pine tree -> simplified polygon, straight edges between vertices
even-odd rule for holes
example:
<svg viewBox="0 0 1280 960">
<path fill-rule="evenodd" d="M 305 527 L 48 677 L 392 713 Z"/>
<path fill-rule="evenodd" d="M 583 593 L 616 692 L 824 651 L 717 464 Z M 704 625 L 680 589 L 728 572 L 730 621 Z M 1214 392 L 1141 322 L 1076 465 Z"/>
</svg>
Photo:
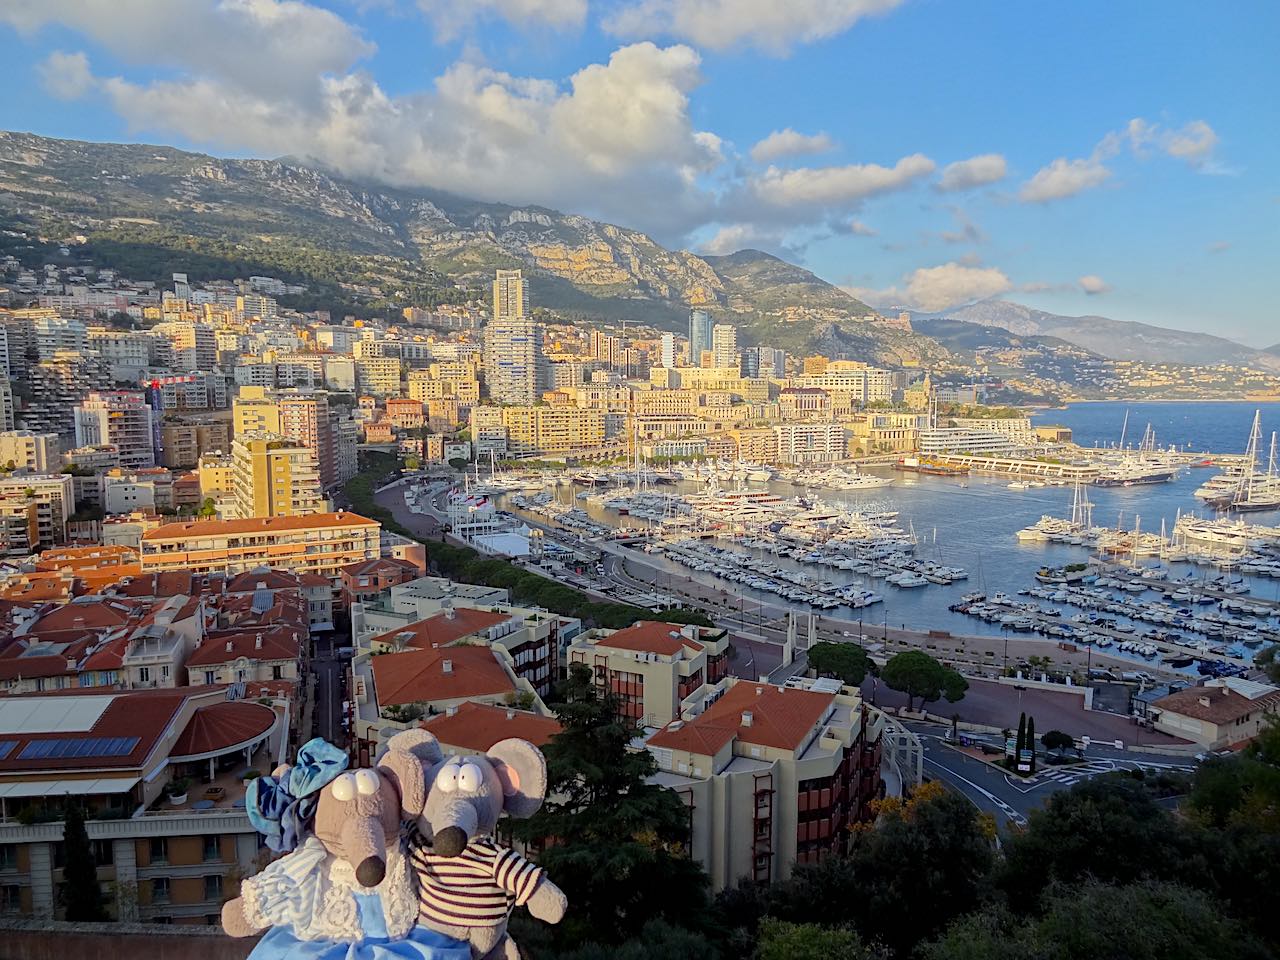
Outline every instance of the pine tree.
<svg viewBox="0 0 1280 960">
<path fill-rule="evenodd" d="M 1026 715 L 1024 711 L 1020 716 L 1015 743 L 1015 748 L 1013 761 L 1014 765 L 1013 769 L 1016 769 L 1026 742 Z"/>
<path fill-rule="evenodd" d="M 597 692 L 588 666 L 573 664 L 556 712 L 563 729 L 544 748 L 548 771 L 548 801 L 535 817 L 512 824 L 515 835 L 529 842 L 548 842 L 538 859 L 566 894 L 573 907 L 562 923 L 546 932 L 561 950 L 586 943 L 613 944 L 638 935 L 644 924 L 660 916 L 682 927 L 700 923 L 709 910 L 706 873 L 684 853 L 689 829 L 687 808 L 674 792 L 646 781 L 657 769 L 651 753 L 628 749 L 635 732 L 635 724 L 619 716 L 617 697 Z"/>
<path fill-rule="evenodd" d="M 64 827 L 64 890 L 63 895 L 66 920 L 83 922 L 104 921 L 108 919 L 103 906 L 103 893 L 97 875 L 97 868 L 86 829 L 82 809 L 73 804 L 66 811 Z"/>
</svg>

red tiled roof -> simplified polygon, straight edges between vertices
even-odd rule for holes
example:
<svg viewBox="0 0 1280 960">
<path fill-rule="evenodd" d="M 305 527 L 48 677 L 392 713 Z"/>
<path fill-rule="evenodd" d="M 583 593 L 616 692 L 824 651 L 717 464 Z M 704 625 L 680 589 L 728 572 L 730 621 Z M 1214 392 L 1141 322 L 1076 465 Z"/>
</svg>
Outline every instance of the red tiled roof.
<svg viewBox="0 0 1280 960">
<path fill-rule="evenodd" d="M 247 631 L 231 633 L 212 633 L 192 652 L 187 661 L 188 668 L 226 663 L 244 657 L 252 661 L 297 660 L 300 652 L 300 641 L 296 632 L 288 627 L 277 626 L 257 631 Z M 261 637 L 261 649 L 257 646 Z"/>
<path fill-rule="evenodd" d="M 74 668 L 69 668 L 66 655 L 51 655 L 16 656 L 0 659 L 0 680 L 47 678 L 76 673 Z"/>
<path fill-rule="evenodd" d="M 459 699 L 515 692 L 515 684 L 493 650 L 482 646 L 462 646 L 443 649 L 430 649 L 374 656 L 371 661 L 378 703 L 383 706 Z M 451 672 L 444 672 L 445 661 L 451 663 Z"/>
<path fill-rule="evenodd" d="M 399 573 L 411 574 L 415 578 L 418 574 L 418 569 L 416 565 L 408 561 L 395 558 L 380 557 L 356 562 L 340 567 L 339 571 L 344 577 L 353 578 L 378 574 Z"/>
<path fill-rule="evenodd" d="M 643 620 L 596 641 L 596 645 L 632 651 L 653 653 L 668 656 L 676 656 L 685 646 L 695 651 L 702 648 L 698 642 L 682 635 L 681 625 L 657 621 Z"/>
<path fill-rule="evenodd" d="M 452 617 L 444 612 L 374 637 L 372 641 L 390 645 L 403 645 L 420 649 L 442 647 L 459 639 L 476 634 L 512 618 L 510 613 L 496 613 L 465 607 L 454 607 Z"/>
<path fill-rule="evenodd" d="M 301 585 L 298 577 L 291 572 L 266 568 L 237 574 L 225 583 L 225 592 L 229 594 L 251 593 L 260 588 L 271 590 L 296 589 Z"/>
<path fill-rule="evenodd" d="M 541 747 L 562 729 L 559 722 L 553 718 L 493 705 L 468 701 L 459 705 L 453 715 L 439 714 L 423 722 L 422 727 L 435 735 L 442 744 L 483 753 L 501 740 L 512 737 L 521 738 Z"/>
<path fill-rule="evenodd" d="M 378 522 L 350 512 L 337 513 L 323 513 L 286 517 L 266 517 L 237 520 L 206 520 L 170 523 L 144 532 L 141 537 L 144 542 L 169 541 L 257 533 L 296 531 L 324 528 L 338 528 L 356 526 L 379 526 Z"/>
<path fill-rule="evenodd" d="M 1195 686 L 1174 692 L 1152 703 L 1155 708 L 1219 725 L 1232 722 L 1251 713 L 1266 711 L 1275 707 L 1280 700 L 1280 690 L 1251 699 L 1227 687 L 1213 686 Z"/>
<path fill-rule="evenodd" d="M 102 599 L 87 603 L 83 602 L 68 603 L 44 613 L 28 632 L 44 634 L 57 631 L 73 630 L 106 629 L 121 626 L 127 623 L 135 613 L 136 607 L 117 600 Z"/>
<path fill-rule="evenodd" d="M 822 719 L 836 695 L 739 681 L 702 714 L 673 730 L 669 726 L 649 739 L 650 746 L 682 750 L 703 754 L 713 754 L 735 738 L 747 743 L 773 748 L 795 750 Z M 750 727 L 741 724 L 744 711 L 752 715 Z"/>
<path fill-rule="evenodd" d="M 199 692 L 208 692 L 208 687 L 102 693 L 88 692 L 82 690 L 14 696 L 11 700 L 22 700 L 29 696 L 107 696 L 112 700 L 89 731 L 22 733 L 0 733 L 0 741 L 16 743 L 0 761 L 0 774 L 30 771 L 42 773 L 80 768 L 131 768 L 139 766 L 149 754 L 190 695 Z M 27 742 L 33 740 L 72 740 L 90 737 L 138 737 L 139 741 L 128 755 L 113 757 L 20 759 L 21 754 Z"/>
<path fill-rule="evenodd" d="M 256 739 L 271 730 L 276 721 L 275 711 L 264 705 L 242 701 L 223 701 L 198 708 L 170 751 L 172 757 L 194 756 L 229 749 Z"/>
</svg>

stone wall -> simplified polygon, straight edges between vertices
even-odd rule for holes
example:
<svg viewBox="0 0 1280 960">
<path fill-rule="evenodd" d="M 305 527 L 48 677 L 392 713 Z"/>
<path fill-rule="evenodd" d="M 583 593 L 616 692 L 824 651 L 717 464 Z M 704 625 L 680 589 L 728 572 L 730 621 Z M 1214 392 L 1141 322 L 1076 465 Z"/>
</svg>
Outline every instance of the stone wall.
<svg viewBox="0 0 1280 960">
<path fill-rule="evenodd" d="M 125 923 L 78 923 L 10 920 L 0 922 L 0 960 L 99 960 L 116 957 L 145 957 L 149 960 L 245 960 L 258 938 L 233 939 L 215 927 Z"/>
</svg>

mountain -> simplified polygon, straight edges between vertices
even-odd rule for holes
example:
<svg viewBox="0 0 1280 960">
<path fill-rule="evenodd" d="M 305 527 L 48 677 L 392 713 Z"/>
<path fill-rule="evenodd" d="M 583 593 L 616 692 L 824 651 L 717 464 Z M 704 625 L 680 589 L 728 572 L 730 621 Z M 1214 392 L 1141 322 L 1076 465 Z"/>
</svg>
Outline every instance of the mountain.
<svg viewBox="0 0 1280 960">
<path fill-rule="evenodd" d="M 768 332 L 778 328 L 777 345 L 792 349 L 825 348 L 884 363 L 938 359 L 947 352 L 927 338 L 864 318 L 875 312 L 850 295 L 801 268 L 755 250 L 706 259 L 684 250 L 668 250 L 641 232 L 535 206 L 520 207 L 470 200 L 438 191 L 358 183 L 288 160 L 222 159 L 165 147 L 60 140 L 0 131 L 0 221 L 29 226 L 52 240 L 82 239 L 98 262 L 139 278 L 163 281 L 176 269 L 202 280 L 236 271 L 267 272 L 304 282 L 348 303 L 360 296 L 384 309 L 480 295 L 496 267 L 524 267 L 530 274 L 533 303 L 573 318 L 635 319 L 670 329 L 683 329 L 690 306 L 704 307 L 740 325 L 748 342 L 774 343 Z"/>
<path fill-rule="evenodd" d="M 937 315 L 987 327 L 998 327 L 1023 336 L 1054 337 L 1111 359 L 1207 365 L 1220 364 L 1250 365 L 1280 370 L 1280 360 L 1269 351 L 1260 351 L 1221 337 L 1096 316 L 1061 316 L 1004 300 L 988 300 Z"/>
</svg>

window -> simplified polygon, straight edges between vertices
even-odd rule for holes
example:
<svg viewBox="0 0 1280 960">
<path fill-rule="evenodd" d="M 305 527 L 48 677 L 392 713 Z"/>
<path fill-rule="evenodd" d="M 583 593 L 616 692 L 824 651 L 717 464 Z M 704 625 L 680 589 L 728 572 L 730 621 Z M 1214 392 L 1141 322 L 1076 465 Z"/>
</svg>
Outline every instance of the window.
<svg viewBox="0 0 1280 960">
<path fill-rule="evenodd" d="M 153 904 L 169 903 L 170 899 L 170 880 L 166 877 L 156 877 L 151 880 L 152 900 Z"/>
<path fill-rule="evenodd" d="M 166 925 L 170 925 L 174 922 L 171 917 L 163 916 L 159 916 L 152 918 L 151 922 L 155 924 Z"/>
<path fill-rule="evenodd" d="M 7 913 L 16 913 L 21 911 L 21 887 L 16 884 L 7 884 L 0 887 L 0 912 Z"/>
<path fill-rule="evenodd" d="M 165 664 L 161 668 L 161 675 L 163 679 L 168 679 L 170 676 L 170 665 Z"/>
<path fill-rule="evenodd" d="M 284 679 L 283 673 L 284 669 L 282 665 L 274 665 L 272 668 L 272 680 L 280 680 Z"/>
<path fill-rule="evenodd" d="M 150 681 L 150 668 L 145 666 L 139 668 L 139 682 L 146 683 Z"/>
<path fill-rule="evenodd" d="M 0 870 L 12 870 L 17 868 L 16 857 L 17 848 L 15 844 L 0 844 Z"/>
<path fill-rule="evenodd" d="M 204 681 L 206 685 L 212 685 L 216 683 L 216 673 L 212 670 L 206 670 L 204 673 Z"/>
<path fill-rule="evenodd" d="M 204 862 L 216 862 L 221 860 L 220 838 L 216 835 L 204 835 L 203 842 L 202 858 Z"/>
<path fill-rule="evenodd" d="M 114 852 L 114 842 L 109 839 L 97 839 L 91 841 L 91 848 L 96 866 L 108 866 L 113 864 Z"/>
<path fill-rule="evenodd" d="M 206 875 L 204 878 L 204 899 L 209 900 L 220 900 L 222 896 L 223 880 L 222 875 Z"/>
<path fill-rule="evenodd" d="M 150 839 L 150 864 L 168 864 L 168 859 L 167 838 L 161 837 L 154 837 Z"/>
</svg>

